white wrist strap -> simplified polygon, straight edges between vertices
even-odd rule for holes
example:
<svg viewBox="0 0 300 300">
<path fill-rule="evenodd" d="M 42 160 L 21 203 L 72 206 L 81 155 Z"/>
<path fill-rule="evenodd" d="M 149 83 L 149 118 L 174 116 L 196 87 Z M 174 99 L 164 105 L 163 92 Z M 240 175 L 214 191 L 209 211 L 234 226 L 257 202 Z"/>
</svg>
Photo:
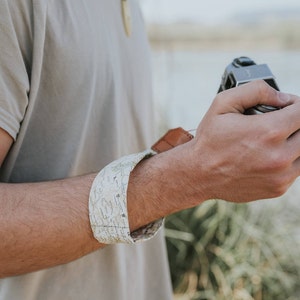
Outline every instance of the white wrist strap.
<svg viewBox="0 0 300 300">
<path fill-rule="evenodd" d="M 145 226 L 131 234 L 129 226 L 127 207 L 127 191 L 130 173 L 139 162 L 144 159 L 155 154 L 152 150 L 146 150 L 146 151 L 124 157 L 111 163 L 99 172 L 92 185 L 89 198 L 89 214 L 91 227 L 95 238 L 101 243 L 107 244 L 122 243 L 134 243 L 139 240 L 146 240 L 154 236 L 155 234 L 162 225 L 163 219 Z"/>
</svg>

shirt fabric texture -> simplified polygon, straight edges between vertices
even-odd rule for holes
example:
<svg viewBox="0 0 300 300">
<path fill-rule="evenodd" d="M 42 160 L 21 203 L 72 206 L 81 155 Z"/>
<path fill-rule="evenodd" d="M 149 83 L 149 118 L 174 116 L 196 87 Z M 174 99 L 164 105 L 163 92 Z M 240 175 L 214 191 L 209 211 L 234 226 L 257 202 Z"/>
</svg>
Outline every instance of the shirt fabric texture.
<svg viewBox="0 0 300 300">
<path fill-rule="evenodd" d="M 124 32 L 120 0 L 1 0 L 0 5 L 0 125 L 16 140 L 0 170 L 1 182 L 33 182 L 58 179 L 99 171 L 110 162 L 126 155 L 149 148 L 153 141 L 153 120 L 149 50 L 141 14 L 135 0 L 129 1 L 132 17 L 133 31 L 129 39 Z M 43 299 L 73 299 L 144 300 L 172 299 L 170 281 L 163 234 L 161 230 L 154 238 L 146 242 L 133 245 L 118 244 L 108 246 L 71 263 L 32 273 L 0 280 L 0 299 L 28 300 Z"/>
</svg>

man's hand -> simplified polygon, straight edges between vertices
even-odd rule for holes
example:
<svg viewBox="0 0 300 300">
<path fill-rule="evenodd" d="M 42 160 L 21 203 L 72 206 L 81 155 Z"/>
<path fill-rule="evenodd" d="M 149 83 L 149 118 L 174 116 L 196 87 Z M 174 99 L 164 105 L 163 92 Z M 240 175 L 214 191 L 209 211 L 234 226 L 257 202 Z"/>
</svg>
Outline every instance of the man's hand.
<svg viewBox="0 0 300 300">
<path fill-rule="evenodd" d="M 198 128 L 195 139 L 187 143 L 143 161 L 135 168 L 130 178 L 128 207 L 129 213 L 133 217 L 132 228 L 135 229 L 146 223 L 180 210 L 197 205 L 208 199 L 222 199 L 235 202 L 246 202 L 261 199 L 278 197 L 284 193 L 300 173 L 299 157 L 300 153 L 300 135 L 298 131 L 300 127 L 300 98 L 292 95 L 282 93 L 275 90 L 262 81 L 256 81 L 218 94 Z M 243 115 L 245 110 L 258 104 L 265 104 L 283 108 L 273 112 L 258 115 Z"/>
<path fill-rule="evenodd" d="M 205 191 L 206 198 L 219 198 L 230 201 L 239 202 L 245 202 L 258 199 L 277 197 L 284 193 L 300 173 L 300 167 L 298 158 L 300 154 L 300 136 L 297 132 L 300 127 L 300 102 L 298 97 L 278 92 L 271 88 L 263 81 L 256 81 L 222 93 L 217 95 L 210 109 L 201 123 L 198 129 L 193 151 L 199 159 L 194 158 L 194 172 L 206 173 L 199 184 L 201 188 L 201 192 Z M 247 116 L 243 114 L 244 110 L 258 104 L 266 104 L 283 108 L 274 112 L 257 115 L 251 115 Z"/>
</svg>

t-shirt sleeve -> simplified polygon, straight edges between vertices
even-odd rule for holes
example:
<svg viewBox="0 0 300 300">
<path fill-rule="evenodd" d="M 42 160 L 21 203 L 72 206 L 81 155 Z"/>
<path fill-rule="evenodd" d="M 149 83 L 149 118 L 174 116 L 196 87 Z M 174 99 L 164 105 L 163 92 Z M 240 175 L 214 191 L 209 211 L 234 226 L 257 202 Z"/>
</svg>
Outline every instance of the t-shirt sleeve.
<svg viewBox="0 0 300 300">
<path fill-rule="evenodd" d="M 19 1 L 4 0 L 0 2 L 0 127 L 10 134 L 13 139 L 16 139 L 22 121 L 28 104 L 29 86 L 30 85 L 27 54 L 24 42 L 29 40 L 28 29 L 28 23 L 19 6 Z"/>
</svg>

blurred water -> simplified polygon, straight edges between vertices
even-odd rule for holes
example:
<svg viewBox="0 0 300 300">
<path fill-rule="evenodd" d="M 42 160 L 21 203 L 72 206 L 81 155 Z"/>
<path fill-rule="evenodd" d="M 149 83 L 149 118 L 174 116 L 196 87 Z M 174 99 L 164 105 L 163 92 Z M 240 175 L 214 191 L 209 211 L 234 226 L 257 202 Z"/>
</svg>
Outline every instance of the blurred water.
<svg viewBox="0 0 300 300">
<path fill-rule="evenodd" d="M 275 76 L 281 90 L 295 94 L 300 95 L 300 52 L 286 51 L 263 52 L 261 51 L 244 53 L 232 51 L 186 52 L 172 51 L 153 52 L 154 96 L 157 109 L 159 122 L 163 121 L 163 126 L 171 128 L 180 126 L 186 129 L 195 129 L 209 107 L 212 100 L 217 92 L 224 69 L 234 58 L 242 55 L 251 57 L 258 64 L 263 63 L 267 63 Z M 297 180 L 286 195 L 278 199 L 250 204 L 259 209 L 263 206 L 275 209 L 274 219 L 284 220 L 283 224 L 292 235 L 297 235 L 300 242 L 300 229 L 298 229 L 300 222 L 300 180 Z"/>
<path fill-rule="evenodd" d="M 263 52 L 261 51 L 244 53 L 231 51 L 187 52 L 171 51 L 163 51 L 159 52 L 153 52 L 154 80 L 154 97 L 157 105 L 164 113 L 170 127 L 181 126 L 185 128 L 195 128 L 207 110 L 218 89 L 223 72 L 226 66 L 231 62 L 233 58 L 244 55 L 250 57 L 258 64 L 267 63 L 275 76 L 281 90 L 291 93 L 300 95 L 300 52 L 269 52 Z"/>
</svg>

